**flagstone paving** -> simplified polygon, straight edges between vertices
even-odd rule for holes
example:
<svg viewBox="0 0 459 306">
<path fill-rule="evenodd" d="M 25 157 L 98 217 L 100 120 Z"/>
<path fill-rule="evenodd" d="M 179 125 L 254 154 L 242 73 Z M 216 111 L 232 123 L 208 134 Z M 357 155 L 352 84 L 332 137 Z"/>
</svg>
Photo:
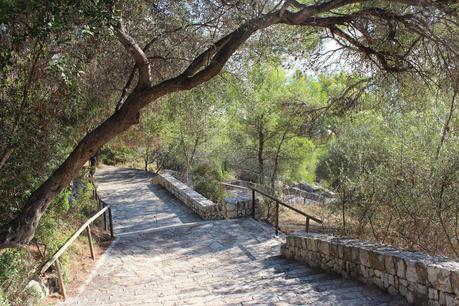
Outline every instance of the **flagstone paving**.
<svg viewBox="0 0 459 306">
<path fill-rule="evenodd" d="M 406 305 L 402 300 L 384 293 L 378 289 L 306 266 L 279 256 L 283 237 L 275 237 L 272 229 L 269 225 L 247 218 L 234 220 L 202 221 L 159 186 L 150 185 L 151 175 L 141 171 L 106 167 L 98 171 L 97 178 L 99 195 L 113 207 L 113 211 L 116 240 L 97 266 L 93 274 L 78 296 L 68 298 L 64 305 L 279 305 Z"/>
</svg>

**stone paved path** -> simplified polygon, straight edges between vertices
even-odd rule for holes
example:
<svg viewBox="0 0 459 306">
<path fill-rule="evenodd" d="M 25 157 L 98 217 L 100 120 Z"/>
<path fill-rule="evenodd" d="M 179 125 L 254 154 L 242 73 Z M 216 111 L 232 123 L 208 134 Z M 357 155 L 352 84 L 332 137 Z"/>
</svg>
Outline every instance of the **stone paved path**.
<svg viewBox="0 0 459 306">
<path fill-rule="evenodd" d="M 111 168 L 105 168 L 97 174 L 100 193 L 104 200 L 113 205 L 114 223 L 118 238 L 98 265 L 89 282 L 84 286 L 79 296 L 69 298 L 64 305 L 251 305 L 255 304 L 270 305 L 404 305 L 403 302 L 376 289 L 307 267 L 279 256 L 281 240 L 274 237 L 272 229 L 268 226 L 250 219 L 211 221 L 201 221 L 160 187 L 149 184 L 150 176 L 141 171 Z"/>
</svg>

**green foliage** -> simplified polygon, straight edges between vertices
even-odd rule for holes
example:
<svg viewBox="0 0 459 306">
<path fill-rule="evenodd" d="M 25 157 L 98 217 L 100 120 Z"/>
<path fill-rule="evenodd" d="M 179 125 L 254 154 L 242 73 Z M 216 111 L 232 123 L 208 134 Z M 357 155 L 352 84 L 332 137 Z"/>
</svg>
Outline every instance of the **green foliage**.
<svg viewBox="0 0 459 306">
<path fill-rule="evenodd" d="M 318 150 L 311 140 L 304 137 L 295 137 L 285 142 L 286 150 L 284 150 L 283 157 L 284 162 L 281 169 L 283 181 L 287 183 L 306 181 L 311 183 L 315 181 L 315 169 L 316 167 Z"/>
<path fill-rule="evenodd" d="M 66 217 L 70 208 L 70 204 L 68 198 L 71 192 L 67 190 L 63 192 L 57 197 L 51 203 L 47 214 L 43 216 L 37 228 L 35 238 L 46 246 L 50 253 L 54 253 L 63 244 L 70 233 L 66 229 Z"/>
<path fill-rule="evenodd" d="M 68 200 L 73 198 L 71 190 L 67 189 L 56 197 L 51 203 L 47 212 L 41 219 L 34 238 L 41 247 L 41 251 L 46 253 L 44 257 L 39 260 L 31 256 L 27 249 L 7 249 L 0 253 L 0 289 L 7 294 L 0 295 L 0 301 L 5 300 L 5 303 L 10 302 L 15 305 L 22 303 L 21 289 L 20 285 L 29 277 L 35 266 L 39 266 L 59 249 L 75 231 L 76 229 L 99 209 L 96 202 L 93 198 L 93 187 L 88 179 L 82 178 L 74 185 L 78 186 L 77 193 L 72 201 Z M 68 277 L 69 253 L 65 252 L 60 258 L 65 281 Z"/>
<path fill-rule="evenodd" d="M 220 166 L 213 163 L 203 163 L 198 165 L 194 168 L 192 173 L 193 181 L 193 188 L 199 193 L 216 203 L 222 202 L 225 194 L 225 190 L 221 184 L 225 176 Z"/>
<path fill-rule="evenodd" d="M 111 165 L 121 164 L 133 159 L 135 156 L 134 152 L 124 144 L 118 144 L 114 145 L 109 145 L 104 147 L 101 151 L 100 159 L 104 164 Z"/>
<path fill-rule="evenodd" d="M 16 291 L 19 285 L 21 285 L 32 269 L 33 267 L 33 260 L 30 254 L 26 250 L 20 249 L 5 249 L 0 254 L 0 305 L 9 305 L 10 302 L 14 304 L 22 303 L 20 300 L 21 296 Z"/>
<path fill-rule="evenodd" d="M 249 73 L 247 83 L 235 79 L 228 87 L 228 99 L 232 100 L 231 129 L 228 136 L 231 140 L 234 153 L 230 158 L 232 165 L 242 173 L 252 173 L 251 177 L 245 177 L 263 184 L 270 184 L 273 189 L 276 181 L 280 178 L 287 182 L 310 180 L 314 179 L 314 156 L 315 146 L 306 136 L 304 132 L 305 116 L 299 110 L 303 107 L 321 107 L 327 102 L 328 96 L 323 90 L 320 82 L 305 78 L 299 71 L 292 77 L 288 77 L 283 69 L 275 65 L 255 65 Z"/>
<path fill-rule="evenodd" d="M 2 288 L 0 288 L 0 306 L 10 306 L 10 304 L 7 297 Z"/>
<path fill-rule="evenodd" d="M 66 157 L 78 140 L 99 121 L 101 101 L 92 98 L 90 82 L 91 70 L 87 66 L 97 53 L 97 44 L 110 37 L 109 28 L 113 22 L 113 1 L 52 1 L 34 0 L 30 1 L 2 0 L 0 4 L 1 37 L 0 42 L 0 85 L 2 89 L 0 113 L 0 160 L 4 161 L 0 167 L 0 224 L 8 223 L 17 214 L 33 191 L 40 186 Z"/>
<path fill-rule="evenodd" d="M 13 287 L 17 285 L 19 280 L 14 278 L 18 275 L 23 275 L 27 273 L 27 269 L 29 265 L 27 264 L 27 260 L 30 255 L 26 251 L 19 249 L 5 249 L 0 255 L 0 282 L 2 285 L 2 287 Z"/>
<path fill-rule="evenodd" d="M 322 157 L 317 168 L 317 178 L 328 182 L 339 194 L 339 206 L 344 205 L 348 221 L 348 229 L 367 238 L 396 244 L 418 250 L 448 254 L 454 256 L 458 255 L 456 217 L 459 180 L 459 144 L 457 131 L 453 129 L 446 131 L 446 136 L 442 142 L 442 136 L 445 132 L 444 121 L 437 118 L 448 117 L 450 98 L 447 94 L 434 100 L 417 98 L 418 105 L 422 105 L 422 109 L 406 106 L 403 92 L 396 93 L 395 97 L 399 99 L 397 106 L 384 104 L 348 117 L 339 124 L 340 132 L 331 146 L 329 152 Z M 457 123 L 457 113 L 452 121 Z"/>
</svg>

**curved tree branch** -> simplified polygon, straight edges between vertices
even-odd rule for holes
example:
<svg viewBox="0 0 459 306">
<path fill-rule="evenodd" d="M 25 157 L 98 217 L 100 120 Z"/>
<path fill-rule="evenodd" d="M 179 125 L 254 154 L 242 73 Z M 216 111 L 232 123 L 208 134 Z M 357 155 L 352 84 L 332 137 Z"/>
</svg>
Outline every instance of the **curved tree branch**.
<svg viewBox="0 0 459 306">
<path fill-rule="evenodd" d="M 149 63 L 148 59 L 145 54 L 143 50 L 139 46 L 135 40 L 128 34 L 127 34 L 122 20 L 120 20 L 116 29 L 116 32 L 119 40 L 125 48 L 130 54 L 134 59 L 139 71 L 139 80 L 137 86 L 140 87 L 147 87 L 151 85 L 151 79 Z"/>
<path fill-rule="evenodd" d="M 363 2 L 365 0 L 330 0 L 305 6 L 290 2 L 278 10 L 258 17 L 248 21 L 229 34 L 223 37 L 193 60 L 185 70 L 177 76 L 152 86 L 148 58 L 132 37 L 126 33 L 121 22 L 117 29 L 117 34 L 120 41 L 134 59 L 139 70 L 139 77 L 137 85 L 119 109 L 111 116 L 82 139 L 68 157 L 39 188 L 32 193 L 22 210 L 15 219 L 0 228 L 0 248 L 21 246 L 27 243 L 33 238 L 35 230 L 41 217 L 49 205 L 52 199 L 66 187 L 88 159 L 102 146 L 116 136 L 138 122 L 139 114 L 142 108 L 163 96 L 181 90 L 188 90 L 211 79 L 220 72 L 228 60 L 252 34 L 260 30 L 276 24 L 284 24 L 302 26 L 311 26 L 315 25 L 311 18 L 321 18 L 320 14 L 355 3 Z M 369 55 L 374 55 L 381 61 L 385 60 L 378 51 L 362 45 L 358 41 L 354 41 L 348 34 L 338 29 L 336 25 L 330 25 L 337 35 L 341 35 L 352 44 L 355 44 L 359 51 Z M 435 5 L 435 2 L 424 1 L 414 1 L 413 6 Z M 297 11 L 293 12 L 287 9 L 293 6 Z M 408 0 L 401 0 L 395 2 L 402 3 Z"/>
</svg>

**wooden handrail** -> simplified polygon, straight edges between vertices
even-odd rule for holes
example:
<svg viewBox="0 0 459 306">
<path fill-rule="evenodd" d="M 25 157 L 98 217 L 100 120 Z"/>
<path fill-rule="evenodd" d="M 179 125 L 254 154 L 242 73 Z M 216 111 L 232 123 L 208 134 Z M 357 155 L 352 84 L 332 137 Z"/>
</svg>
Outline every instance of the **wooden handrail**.
<svg viewBox="0 0 459 306">
<path fill-rule="evenodd" d="M 250 188 L 243 186 L 236 185 L 227 183 L 223 183 L 222 181 L 221 185 L 234 188 L 238 189 L 249 190 L 250 190 Z"/>
<path fill-rule="evenodd" d="M 90 249 L 91 256 L 94 261 L 95 259 L 94 252 L 92 242 L 92 237 L 91 233 L 90 224 L 103 214 L 104 216 L 104 227 L 107 231 L 107 216 L 108 218 L 111 238 L 114 238 L 112 216 L 112 211 L 111 206 L 106 204 L 98 195 L 96 185 L 92 182 L 94 186 L 94 198 L 103 208 L 101 209 L 94 215 L 83 224 L 65 243 L 41 268 L 40 273 L 41 275 L 45 272 L 54 264 L 56 269 L 58 280 L 59 289 L 61 294 L 65 300 L 67 296 L 65 287 L 60 263 L 59 258 L 72 244 L 82 232 L 86 229 L 88 237 L 88 241 Z"/>
<path fill-rule="evenodd" d="M 322 224 L 324 222 L 323 221 L 304 212 L 285 203 L 271 195 L 270 195 L 259 189 L 254 187 L 248 187 L 251 189 L 271 199 L 272 200 L 277 202 L 283 206 L 288 208 L 310 219 L 318 223 Z"/>
<path fill-rule="evenodd" d="M 71 245 L 82 232 L 95 220 L 101 215 L 112 207 L 109 204 L 108 206 L 106 206 L 100 210 L 87 221 L 71 236 L 61 248 L 45 263 L 40 271 L 40 274 L 42 274 L 48 270 L 55 262 Z"/>
<path fill-rule="evenodd" d="M 276 235 L 278 234 L 279 230 L 279 206 L 281 205 L 302 215 L 306 218 L 305 223 L 305 231 L 307 232 L 309 231 L 309 227 L 310 219 L 320 224 L 324 222 L 323 221 L 312 216 L 304 212 L 285 203 L 271 195 L 255 187 L 251 186 L 248 187 L 252 190 L 252 214 L 254 219 L 255 217 L 255 210 L 256 198 L 255 193 L 257 192 L 270 199 L 276 202 L 276 210 L 275 231 Z"/>
</svg>

